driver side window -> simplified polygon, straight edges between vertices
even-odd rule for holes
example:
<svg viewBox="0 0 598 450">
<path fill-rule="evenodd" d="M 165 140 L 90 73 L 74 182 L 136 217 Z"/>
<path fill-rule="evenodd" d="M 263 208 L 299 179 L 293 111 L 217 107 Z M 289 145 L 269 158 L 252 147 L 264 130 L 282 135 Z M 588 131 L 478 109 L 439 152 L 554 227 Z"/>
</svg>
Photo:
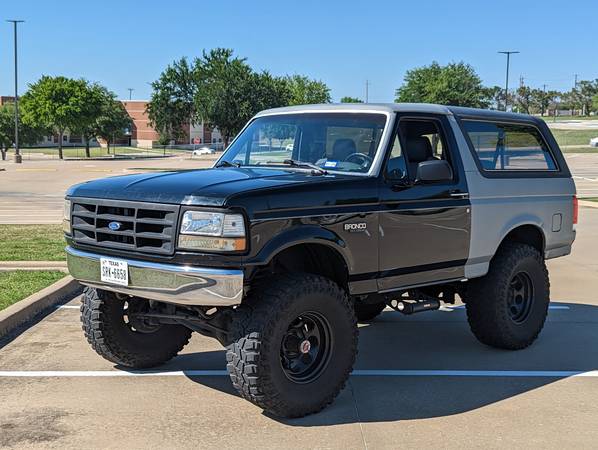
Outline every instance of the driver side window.
<svg viewBox="0 0 598 450">
<path fill-rule="evenodd" d="M 403 152 L 398 134 L 396 134 L 394 138 L 393 145 L 386 168 L 386 178 L 393 180 L 399 180 L 405 178 L 407 174 L 405 158 Z"/>
</svg>

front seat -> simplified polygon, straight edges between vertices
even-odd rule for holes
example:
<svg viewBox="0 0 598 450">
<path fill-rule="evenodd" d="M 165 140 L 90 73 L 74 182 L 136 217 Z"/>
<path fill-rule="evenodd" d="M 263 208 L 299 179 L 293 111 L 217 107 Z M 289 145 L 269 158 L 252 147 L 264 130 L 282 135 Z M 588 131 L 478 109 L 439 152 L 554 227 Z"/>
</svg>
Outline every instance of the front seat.
<svg viewBox="0 0 598 450">
<path fill-rule="evenodd" d="M 332 153 L 332 159 L 339 161 L 344 161 L 350 155 L 357 152 L 357 148 L 353 139 L 347 138 L 340 138 L 335 141 L 333 146 Z"/>
<path fill-rule="evenodd" d="M 408 160 L 409 175 L 412 180 L 414 180 L 416 176 L 418 166 L 420 162 L 439 159 L 434 157 L 432 147 L 429 139 L 423 136 L 415 136 L 407 139 L 406 151 Z"/>
</svg>

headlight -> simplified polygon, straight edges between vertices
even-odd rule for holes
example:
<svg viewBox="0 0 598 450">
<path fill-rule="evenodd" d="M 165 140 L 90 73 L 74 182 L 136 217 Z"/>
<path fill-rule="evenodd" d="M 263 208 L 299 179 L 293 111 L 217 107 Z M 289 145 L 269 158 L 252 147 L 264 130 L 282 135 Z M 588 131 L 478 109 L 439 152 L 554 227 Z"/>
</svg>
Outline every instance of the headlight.
<svg viewBox="0 0 598 450">
<path fill-rule="evenodd" d="M 66 198 L 64 203 L 63 222 L 63 229 L 64 233 L 69 234 L 71 234 L 71 201 L 67 199 Z"/>
<path fill-rule="evenodd" d="M 246 237 L 244 220 L 242 215 L 238 214 L 229 214 L 199 211 L 186 211 L 183 215 L 178 242 L 178 247 L 197 250 L 218 251 L 241 251 L 246 249 Z"/>
</svg>

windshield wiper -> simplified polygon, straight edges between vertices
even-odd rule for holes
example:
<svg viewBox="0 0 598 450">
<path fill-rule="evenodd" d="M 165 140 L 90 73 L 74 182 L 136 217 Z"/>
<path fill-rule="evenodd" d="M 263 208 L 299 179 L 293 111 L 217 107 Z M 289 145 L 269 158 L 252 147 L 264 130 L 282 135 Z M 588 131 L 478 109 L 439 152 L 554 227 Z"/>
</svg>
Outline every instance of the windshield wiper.
<svg viewBox="0 0 598 450">
<path fill-rule="evenodd" d="M 241 164 L 237 162 L 230 162 L 226 160 L 223 160 L 213 167 L 219 168 L 222 167 L 237 167 L 237 168 L 241 167 Z"/>
<path fill-rule="evenodd" d="M 314 164 L 307 162 L 290 159 L 287 159 L 283 160 L 283 164 L 285 164 L 289 165 L 293 167 L 305 168 L 309 168 L 318 173 L 324 175 L 328 174 L 328 172 L 324 169 Z"/>
</svg>

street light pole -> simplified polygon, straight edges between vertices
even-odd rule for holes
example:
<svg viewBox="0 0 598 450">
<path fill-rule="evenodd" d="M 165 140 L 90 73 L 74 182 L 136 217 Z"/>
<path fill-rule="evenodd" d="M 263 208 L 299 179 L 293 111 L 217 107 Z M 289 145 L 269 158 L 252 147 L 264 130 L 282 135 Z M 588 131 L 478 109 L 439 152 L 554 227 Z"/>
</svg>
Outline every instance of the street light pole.
<svg viewBox="0 0 598 450">
<path fill-rule="evenodd" d="M 129 92 L 129 100 L 133 99 L 132 98 L 132 93 L 134 90 L 134 88 L 127 88 Z"/>
<path fill-rule="evenodd" d="M 516 54 L 521 53 L 518 51 L 500 51 L 497 53 L 504 54 L 507 56 L 506 67 L 506 72 L 505 93 L 505 111 L 507 111 L 508 99 L 508 91 L 509 75 L 510 55 L 512 54 Z"/>
<path fill-rule="evenodd" d="M 19 143 L 19 136 L 18 132 L 19 124 L 18 93 L 18 73 L 17 32 L 17 27 L 18 23 L 25 22 L 22 20 L 7 20 L 7 22 L 13 23 L 14 35 L 14 76 L 15 118 L 15 163 L 22 163 L 22 155 L 20 154 Z"/>
</svg>

